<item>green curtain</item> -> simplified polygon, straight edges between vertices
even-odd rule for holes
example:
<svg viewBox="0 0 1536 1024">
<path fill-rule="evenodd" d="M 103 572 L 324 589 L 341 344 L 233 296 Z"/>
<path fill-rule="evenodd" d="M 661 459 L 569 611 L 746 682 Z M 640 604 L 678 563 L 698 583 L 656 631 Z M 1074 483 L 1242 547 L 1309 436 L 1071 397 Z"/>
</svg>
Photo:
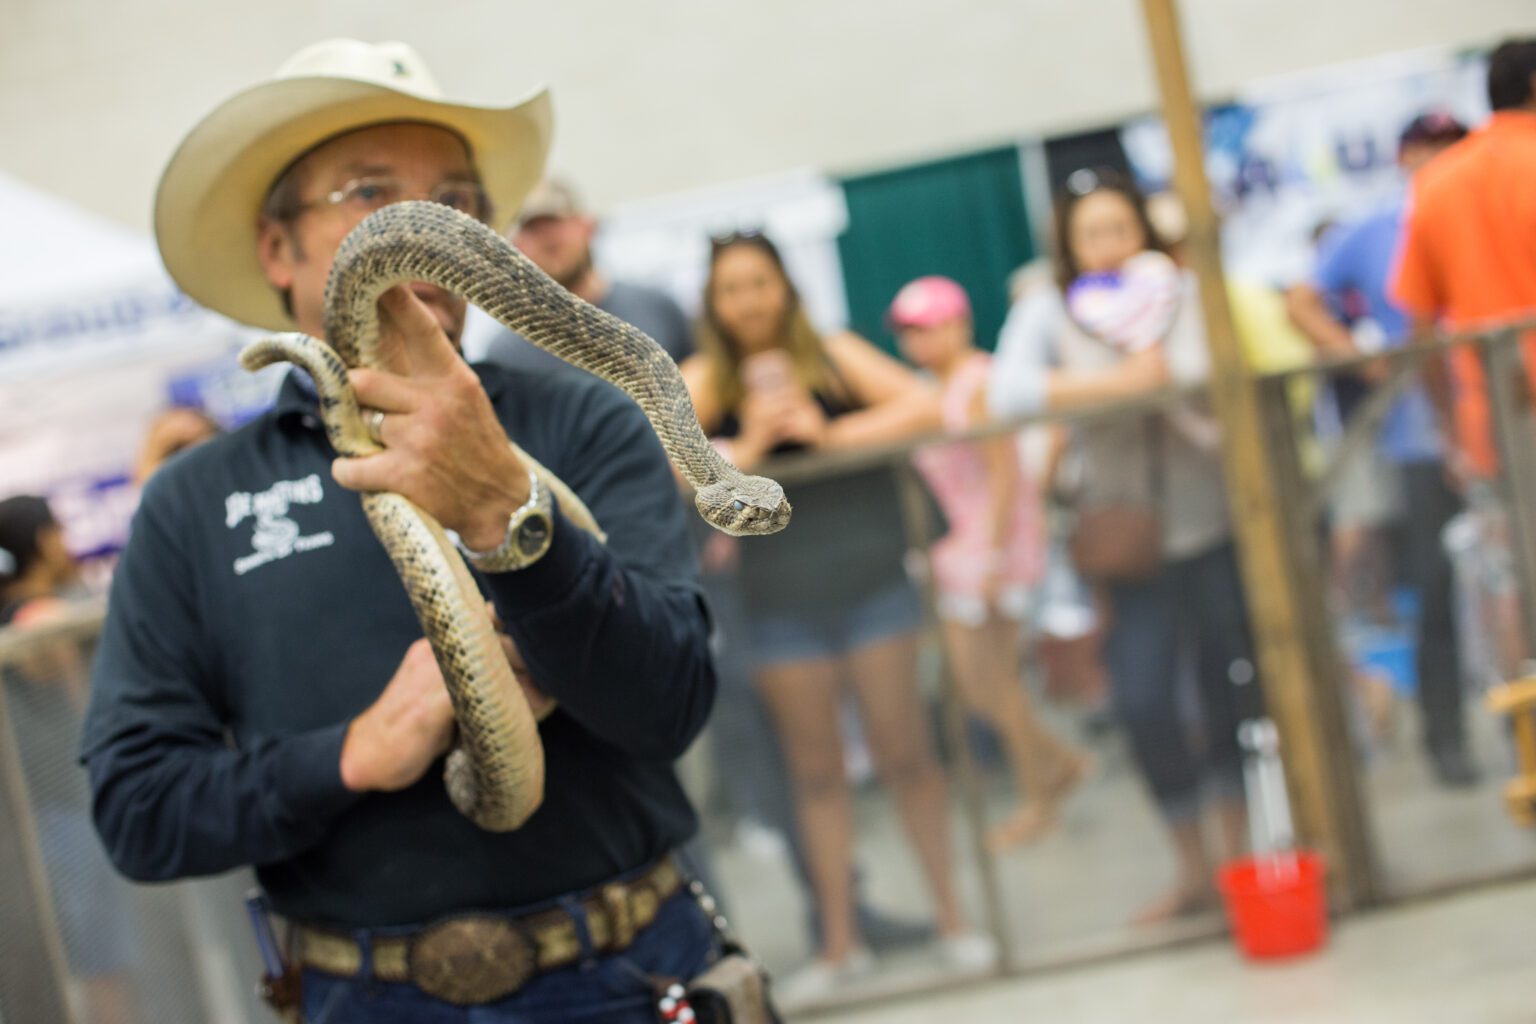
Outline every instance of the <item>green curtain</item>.
<svg viewBox="0 0 1536 1024">
<path fill-rule="evenodd" d="M 1035 256 L 1026 210 L 1016 148 L 1009 147 L 842 180 L 849 214 L 848 229 L 838 240 L 852 329 L 893 352 L 896 344 L 884 325 L 884 314 L 897 290 L 914 277 L 937 273 L 953 278 L 967 289 L 974 309 L 978 345 L 992 349 L 1008 308 L 1006 281 L 1009 273 Z"/>
</svg>

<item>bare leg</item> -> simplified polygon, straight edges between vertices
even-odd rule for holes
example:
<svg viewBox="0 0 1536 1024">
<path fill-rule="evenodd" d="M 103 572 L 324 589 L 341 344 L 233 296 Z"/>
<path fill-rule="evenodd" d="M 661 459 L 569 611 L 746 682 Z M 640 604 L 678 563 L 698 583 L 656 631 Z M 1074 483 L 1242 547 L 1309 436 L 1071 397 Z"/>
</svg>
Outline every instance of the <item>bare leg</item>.
<svg viewBox="0 0 1536 1024">
<path fill-rule="evenodd" d="M 1229 797 L 1219 801 L 1216 806 L 1216 812 L 1220 826 L 1225 855 L 1229 859 L 1236 859 L 1249 853 L 1249 837 L 1248 818 L 1246 802 L 1239 797 Z"/>
<path fill-rule="evenodd" d="M 1169 823 L 1169 831 L 1175 847 L 1178 875 L 1173 889 L 1138 912 L 1132 922 L 1139 926 L 1148 926 L 1167 922 L 1180 917 L 1199 913 L 1215 908 L 1217 900 L 1211 878 L 1211 872 L 1198 819 Z"/>
<path fill-rule="evenodd" d="M 1357 584 L 1358 568 L 1367 540 L 1365 527 L 1351 525 L 1345 526 L 1337 525 L 1333 528 L 1330 540 L 1332 559 L 1331 573 L 1336 611 L 1346 616 L 1355 610 L 1359 591 Z"/>
<path fill-rule="evenodd" d="M 933 894 L 937 929 L 943 935 L 956 935 L 965 930 L 952 878 L 945 776 L 933 750 L 929 726 L 915 676 L 916 636 L 906 634 L 877 641 L 850 653 L 848 659 L 871 750 L 883 781 L 891 790 Z"/>
<path fill-rule="evenodd" d="M 991 833 L 990 843 L 995 852 L 1033 840 L 1055 823 L 1057 806 L 1087 774 L 1089 759 L 1054 736 L 1038 719 L 1019 671 L 1022 628 L 1015 620 L 993 613 L 982 627 L 974 628 L 955 623 L 945 623 L 960 697 L 972 711 L 985 717 L 1000 735 L 1014 771 L 1020 803 L 1014 813 Z"/>
<path fill-rule="evenodd" d="M 840 690 L 837 663 L 829 658 L 777 664 L 759 671 L 758 685 L 775 725 L 794 786 L 798 816 L 810 880 L 817 897 L 823 947 L 821 958 L 839 964 L 857 945 L 852 886 L 852 805 L 846 777 L 838 711 Z"/>
</svg>

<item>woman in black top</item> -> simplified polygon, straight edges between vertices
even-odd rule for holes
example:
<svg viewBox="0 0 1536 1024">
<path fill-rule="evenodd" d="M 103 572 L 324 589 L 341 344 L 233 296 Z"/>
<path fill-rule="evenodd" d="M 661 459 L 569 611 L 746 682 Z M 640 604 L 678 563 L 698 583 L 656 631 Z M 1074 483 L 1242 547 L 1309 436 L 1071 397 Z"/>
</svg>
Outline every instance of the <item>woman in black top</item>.
<svg viewBox="0 0 1536 1024">
<path fill-rule="evenodd" d="M 991 958 L 990 944 L 965 930 L 951 877 L 944 773 L 934 754 L 915 674 L 920 605 L 902 565 L 906 547 L 893 472 L 882 467 L 788 487 L 795 515 L 784 533 L 739 543 L 740 577 L 759 689 L 775 721 L 795 785 L 797 809 L 821 923 L 821 958 L 787 983 L 786 998 L 814 998 L 870 964 L 855 927 L 851 889 L 853 824 L 839 725 L 841 686 L 851 683 L 878 771 L 892 790 L 933 895 L 942 952 L 960 966 L 984 966 Z M 811 326 L 774 244 L 756 233 L 716 239 L 712 249 L 698 352 L 682 368 L 701 422 L 727 456 L 747 472 L 771 455 L 800 450 L 841 450 L 888 442 L 940 426 L 938 399 L 909 369 L 848 331 L 821 337 Z"/>
</svg>

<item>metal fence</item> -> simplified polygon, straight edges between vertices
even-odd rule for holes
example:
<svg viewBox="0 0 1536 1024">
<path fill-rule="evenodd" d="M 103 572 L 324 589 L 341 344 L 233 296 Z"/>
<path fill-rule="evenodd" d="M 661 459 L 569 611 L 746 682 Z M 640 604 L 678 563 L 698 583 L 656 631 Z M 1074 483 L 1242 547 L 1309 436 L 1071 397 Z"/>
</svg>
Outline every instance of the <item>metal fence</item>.
<svg viewBox="0 0 1536 1024">
<path fill-rule="evenodd" d="M 1435 502 L 1450 500 L 1450 521 L 1436 538 L 1450 562 L 1457 663 L 1454 690 L 1460 697 L 1466 749 L 1481 778 L 1474 784 L 1448 789 L 1436 783 L 1421 749 L 1436 697 L 1423 691 L 1443 679 L 1426 678 L 1421 657 L 1428 609 L 1419 593 L 1380 622 L 1370 616 L 1336 617 L 1328 634 L 1311 639 L 1335 652 L 1336 684 L 1349 700 L 1352 731 L 1335 750 L 1335 787 L 1355 786 L 1362 798 L 1364 843 L 1354 853 L 1369 884 L 1363 903 L 1392 901 L 1528 873 L 1536 862 L 1536 837 L 1506 819 L 1500 789 L 1515 765 L 1505 726 L 1477 700 L 1489 687 L 1528 672 L 1536 645 L 1536 419 L 1532 419 L 1526 348 L 1536 323 L 1527 321 L 1361 358 L 1331 361 L 1265 376 L 1259 383 L 1266 414 L 1269 459 L 1290 505 L 1287 517 L 1298 537 L 1316 553 L 1316 592 L 1319 605 L 1329 606 L 1323 524 L 1355 481 L 1361 459 L 1368 458 L 1393 407 L 1456 353 L 1477 358 L 1486 376 L 1492 438 L 1499 462 L 1496 475 L 1467 481 L 1437 497 L 1404 477 L 1379 481 L 1383 488 L 1400 487 L 1401 520 L 1410 527 L 1436 515 Z M 1307 459 L 1307 439 L 1287 412 L 1287 391 L 1301 382 L 1320 384 L 1358 373 L 1368 367 L 1375 383 L 1324 458 Z M 1388 579 L 1414 575 L 1410 550 L 1381 566 Z M 1371 707 L 1373 690 L 1391 689 L 1385 713 Z M 1432 471 L 1430 463 L 1404 473 Z"/>
<path fill-rule="evenodd" d="M 248 883 L 237 876 L 162 886 L 136 886 L 119 877 L 110 865 L 92 826 L 86 778 L 75 759 L 91 661 L 102 609 L 89 606 L 53 625 L 0 631 L 0 781 L 7 827 L 0 841 L 0 1021 L 123 1024 L 154 1021 L 206 1021 L 221 1024 L 254 1024 L 268 1016 L 252 996 L 250 968 L 256 956 L 240 914 L 240 894 Z"/>
<path fill-rule="evenodd" d="M 931 579 L 917 573 L 925 618 L 910 668 L 930 713 L 948 784 L 948 843 L 966 921 L 992 937 L 1004 954 L 996 970 L 947 968 L 934 957 L 927 886 L 892 800 L 876 783 L 869 738 L 850 702 L 842 727 L 852 781 L 857 894 L 862 907 L 899 923 L 883 934 L 879 970 L 805 1012 L 970 982 L 986 974 L 1033 971 L 1221 934 L 1225 923 L 1216 907 L 1144 928 L 1128 923 L 1134 909 L 1164 885 L 1172 864 L 1161 824 L 1144 794 L 1094 660 L 1091 634 L 1078 628 L 1085 655 L 1064 673 L 1042 631 L 1026 649 L 1021 679 L 1045 728 L 1093 756 L 1098 769 L 1062 809 L 1059 825 L 1030 845 L 1001 851 L 988 835 L 1019 797 L 997 739 L 958 698 L 949 651 L 941 638 Z M 241 914 L 242 877 L 151 887 L 130 886 L 111 873 L 94 835 L 75 741 L 100 609 L 88 609 L 69 623 L 0 635 L 0 798 L 8 826 L 0 834 L 0 1022 L 200 1020 L 234 1024 L 271 1019 L 249 992 L 259 963 Z M 741 597 L 723 572 L 711 582 L 725 628 L 720 697 L 712 726 L 682 768 L 705 817 L 699 853 L 747 940 L 779 974 L 788 974 L 814 950 L 813 899 L 796 866 L 793 800 L 778 741 L 757 693 L 740 628 L 725 607 Z M 1357 796 L 1367 819 L 1358 823 L 1363 842 L 1340 853 L 1367 884 L 1336 893 L 1354 907 L 1536 869 L 1536 842 L 1502 817 L 1497 785 L 1508 764 L 1503 732 L 1470 705 L 1466 709 L 1485 775 L 1484 785 L 1447 793 L 1430 783 L 1411 740 L 1329 736 L 1334 787 Z M 1296 381 L 1347 372 L 1357 363 L 1332 363 L 1259 378 L 1273 471 L 1302 550 L 1312 552 L 1303 577 L 1319 609 L 1328 607 L 1320 524 L 1346 454 L 1372 441 L 1375 424 L 1422 361 L 1463 345 L 1484 352 L 1495 380 L 1504 380 L 1520 362 L 1514 329 L 1454 339 L 1433 348 L 1374 356 L 1392 369 L 1320 471 L 1307 463 L 1308 437 L 1288 394 Z M 1504 470 L 1498 481 L 1523 642 L 1536 651 L 1536 543 L 1529 421 L 1506 388 L 1492 390 Z M 766 468 L 790 489 L 884 467 L 894 473 L 907 546 L 920 552 L 934 532 L 932 504 L 912 468 L 911 454 L 950 435 L 860 452 L 795 457 Z M 1187 387 L 1097 408 L 1046 415 L 973 432 L 960 439 L 980 441 L 1038 427 L 1147 415 L 1199 396 Z M 1337 656 L 1317 659 L 1335 673 L 1333 697 L 1352 723 L 1361 719 L 1349 682 L 1359 658 L 1345 629 L 1335 628 L 1307 639 Z M 848 529 L 859 530 L 870 510 L 849 505 Z M 1395 694 L 1394 715 L 1409 716 L 1406 692 Z"/>
</svg>

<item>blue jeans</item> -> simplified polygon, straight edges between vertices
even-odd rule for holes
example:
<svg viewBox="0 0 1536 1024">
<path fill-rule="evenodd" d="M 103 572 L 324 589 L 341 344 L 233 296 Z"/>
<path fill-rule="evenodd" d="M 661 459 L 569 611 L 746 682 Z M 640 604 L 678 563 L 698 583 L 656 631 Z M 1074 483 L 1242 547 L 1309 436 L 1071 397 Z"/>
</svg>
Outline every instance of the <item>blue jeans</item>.
<svg viewBox="0 0 1536 1024">
<path fill-rule="evenodd" d="M 1186 822 L 1198 815 L 1205 776 L 1224 795 L 1238 799 L 1242 794 L 1242 753 L 1236 736 L 1240 722 L 1263 713 L 1249 621 L 1234 548 L 1229 542 L 1207 552 L 1167 564 L 1151 580 L 1109 586 L 1112 617 L 1105 650 L 1116 714 L 1129 736 L 1136 762 L 1167 822 Z M 1179 702 L 1180 679 L 1188 671 L 1198 685 L 1202 737 L 1193 743 Z"/>
<path fill-rule="evenodd" d="M 623 953 L 607 956 L 592 954 L 576 965 L 537 976 L 517 992 L 498 1002 L 462 1008 L 433 998 L 411 984 L 388 983 L 360 977 L 340 978 L 307 969 L 303 975 L 303 1019 L 310 1024 L 582 1024 L 657 1024 L 657 994 L 653 978 L 690 979 L 704 972 L 718 953 L 711 923 L 686 889 L 666 901 L 655 920 Z M 568 903 L 578 917 L 579 932 L 587 933 L 578 908 Z"/>
<path fill-rule="evenodd" d="M 1454 569 L 1440 537 L 1447 523 L 1461 511 L 1461 500 L 1446 484 L 1443 464 L 1437 460 L 1402 464 L 1408 511 L 1404 518 L 1408 547 L 1408 565 L 1421 601 L 1417 630 L 1417 692 L 1425 741 L 1431 750 L 1458 749 L 1465 745 L 1460 643 L 1456 630 Z"/>
</svg>

